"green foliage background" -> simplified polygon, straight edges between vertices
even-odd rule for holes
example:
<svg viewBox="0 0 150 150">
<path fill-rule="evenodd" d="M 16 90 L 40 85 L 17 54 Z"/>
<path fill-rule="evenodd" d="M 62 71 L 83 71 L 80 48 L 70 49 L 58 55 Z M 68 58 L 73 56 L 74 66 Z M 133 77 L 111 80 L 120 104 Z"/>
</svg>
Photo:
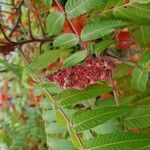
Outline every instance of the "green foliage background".
<svg viewBox="0 0 150 150">
<path fill-rule="evenodd" d="M 122 0 L 46 0 L 34 0 L 33 4 L 27 0 L 17 2 L 12 0 L 6 0 L 4 3 L 0 2 L 1 7 L 0 14 L 0 23 L 1 27 L 0 38 L 0 52 L 4 54 L 5 45 L 12 43 L 13 53 L 6 55 L 8 56 L 0 55 L 0 78 L 1 82 L 0 95 L 4 94 L 10 97 L 6 102 L 1 96 L 0 103 L 0 149 L 5 150 L 44 150 L 48 149 L 57 150 L 73 150 L 77 149 L 82 150 L 150 150 L 150 91 L 149 73 L 150 71 L 150 37 L 149 33 L 150 25 L 150 0 L 132 0 L 128 1 Z M 68 89 L 64 90 L 53 84 L 43 80 L 44 76 L 62 67 L 70 67 L 82 63 L 89 53 L 98 56 L 101 54 L 107 54 L 115 60 L 116 64 L 116 68 L 113 72 L 112 81 L 104 82 L 99 82 L 82 90 Z M 63 33 L 64 25 L 66 20 L 71 21 L 84 14 L 88 14 L 87 23 L 79 34 L 75 28 L 71 33 Z M 124 50 L 117 48 L 117 44 L 116 33 L 121 30 L 129 32 L 135 43 L 135 48 L 128 48 Z M 9 22 L 5 19 L 8 15 L 3 9 L 12 12 L 12 6 L 16 6 L 15 10 L 18 14 L 15 18 L 15 22 Z M 62 60 L 62 65 L 51 70 L 47 70 L 43 74 L 39 71 L 59 60 Z M 5 92 L 3 88 L 3 81 L 9 81 L 9 87 Z M 32 103 L 38 95 L 40 99 L 38 103 Z M 30 89 L 34 96 L 33 100 L 28 94 Z M 3 26 L 8 26 L 3 34 Z M 34 5 L 36 10 L 32 9 Z M 25 57 L 28 56 L 30 61 Z M 17 24 L 16 28 L 13 24 Z M 8 3 L 13 5 L 7 5 Z"/>
</svg>

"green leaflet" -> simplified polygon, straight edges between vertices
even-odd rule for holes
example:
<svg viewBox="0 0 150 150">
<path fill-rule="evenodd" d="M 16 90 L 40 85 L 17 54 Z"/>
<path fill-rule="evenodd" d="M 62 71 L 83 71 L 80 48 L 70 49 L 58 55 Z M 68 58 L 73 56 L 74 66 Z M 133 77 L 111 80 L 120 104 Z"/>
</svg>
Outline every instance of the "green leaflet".
<svg viewBox="0 0 150 150">
<path fill-rule="evenodd" d="M 131 67 L 129 65 L 122 63 L 120 65 L 119 63 L 113 73 L 113 77 L 117 79 L 118 79 L 126 75 L 126 74 Z"/>
<path fill-rule="evenodd" d="M 123 0 L 106 0 L 104 1 L 105 5 L 105 10 L 113 7 L 116 7 L 120 5 L 125 1 Z"/>
<path fill-rule="evenodd" d="M 71 140 L 74 146 L 78 149 L 82 148 L 81 147 L 80 141 L 79 140 L 77 136 L 76 135 L 76 134 L 72 128 L 68 128 Z M 81 139 L 80 138 L 80 140 L 81 140 Z"/>
<path fill-rule="evenodd" d="M 132 74 L 132 83 L 133 87 L 137 88 L 139 91 L 145 91 L 147 86 L 149 71 L 150 73 L 150 51 L 149 49 L 145 51 L 139 63 L 139 69 L 138 67 L 134 69 L 133 73 Z"/>
<path fill-rule="evenodd" d="M 101 53 L 110 46 L 116 42 L 113 40 L 105 40 L 103 41 L 102 41 L 95 45 L 94 49 L 94 53 Z"/>
<path fill-rule="evenodd" d="M 147 50 L 143 53 L 142 58 L 139 63 L 139 65 L 144 69 L 142 70 L 146 70 L 146 71 L 150 72 L 150 49 Z"/>
<path fill-rule="evenodd" d="M 146 97 L 143 97 L 133 102 L 136 106 L 149 106 L 150 104 L 150 96 Z"/>
<path fill-rule="evenodd" d="M 123 133 L 117 133 L 111 134 L 101 135 L 95 138 L 92 138 L 85 142 L 85 150 L 149 150 L 144 148 L 150 147 L 149 142 L 150 144 L 150 136 L 148 136 L 141 134 L 125 133 L 121 132 Z"/>
<path fill-rule="evenodd" d="M 67 17 L 70 19 L 83 14 L 90 11 L 94 8 L 99 6 L 102 5 L 103 1 L 104 0 L 68 0 L 65 6 L 66 14 L 67 12 Z"/>
<path fill-rule="evenodd" d="M 52 123 L 45 122 L 45 132 L 48 134 L 58 134 L 63 133 L 67 130 L 65 128 L 60 125 L 56 122 L 50 122 Z"/>
<path fill-rule="evenodd" d="M 65 47 L 69 48 L 78 44 L 79 43 L 79 39 L 78 36 L 72 33 L 66 33 L 68 34 L 63 34 L 57 37 L 56 38 L 53 43 L 53 46 L 56 47 Z"/>
<path fill-rule="evenodd" d="M 50 8 L 52 4 L 52 0 L 44 0 L 44 3 L 47 8 Z"/>
<path fill-rule="evenodd" d="M 75 150 L 74 146 L 72 145 L 71 141 L 70 141 L 66 139 L 52 138 L 48 138 L 48 142 L 47 140 L 48 144 L 48 146 L 54 150 Z"/>
<path fill-rule="evenodd" d="M 129 105 L 135 106 L 133 105 L 132 104 L 133 100 L 137 99 L 138 95 L 139 94 L 135 94 L 134 92 L 129 93 L 131 94 L 126 94 L 122 97 L 120 99 L 120 105 L 123 106 L 131 106 Z"/>
<path fill-rule="evenodd" d="M 86 58 L 88 54 L 86 50 L 82 50 L 82 51 L 77 52 L 73 54 L 64 61 L 63 66 L 66 67 L 70 67 L 77 64 L 82 61 Z"/>
<path fill-rule="evenodd" d="M 42 88 L 46 88 L 50 93 L 54 94 L 62 92 L 62 89 L 54 84 L 48 82 L 44 82 L 46 83 L 42 83 L 38 85 Z"/>
<path fill-rule="evenodd" d="M 64 117 L 62 113 L 58 110 L 55 110 L 56 116 L 57 121 L 60 125 L 65 127 L 66 126 L 67 128 L 68 124 L 67 121 Z M 64 110 L 63 109 L 63 111 L 64 111 Z"/>
<path fill-rule="evenodd" d="M 82 91 L 78 90 L 67 90 L 61 93 L 60 96 L 61 98 L 58 99 L 58 103 L 59 103 L 64 106 L 67 107 L 65 106 L 69 106 L 73 104 L 78 103 L 84 100 L 87 100 L 91 98 L 94 98 L 100 95 L 111 91 L 112 89 L 105 84 L 98 84 L 90 86 L 83 90 Z M 58 96 L 59 98 L 59 95 Z"/>
<path fill-rule="evenodd" d="M 129 116 L 125 118 L 124 123 L 125 126 L 132 128 L 145 128 L 149 127 L 150 123 L 150 107 L 144 107 L 146 108 L 142 107 L 144 108 L 138 108 L 133 111 Z"/>
<path fill-rule="evenodd" d="M 43 120 L 45 120 L 47 122 L 51 122 L 56 121 L 56 116 L 53 110 L 48 110 L 48 109 L 44 111 L 42 115 L 43 115 L 42 118 L 43 116 Z M 46 107 L 45 106 L 45 108 L 46 108 Z"/>
<path fill-rule="evenodd" d="M 34 95 L 39 96 L 42 94 L 43 90 L 43 88 L 45 88 L 52 94 L 56 94 L 62 92 L 62 89 L 56 85 L 49 82 L 43 82 L 38 84 L 33 87 Z"/>
<path fill-rule="evenodd" d="M 133 87 L 137 89 L 142 92 L 146 90 L 148 78 L 148 71 L 137 68 L 135 68 L 132 74 L 132 83 Z"/>
<path fill-rule="evenodd" d="M 102 20 L 102 21 L 86 25 L 83 29 L 81 33 L 81 39 L 84 41 L 88 41 L 97 39 L 107 35 L 113 32 L 114 30 L 115 32 L 115 29 L 123 27 L 127 24 L 119 20 Z"/>
<path fill-rule="evenodd" d="M 78 131 L 83 131 L 91 128 L 104 123 L 110 120 L 126 113 L 132 110 L 132 108 L 128 107 L 102 107 L 102 108 L 89 111 L 81 112 L 73 116 L 73 124 L 74 128 Z"/>
<path fill-rule="evenodd" d="M 149 37 L 150 26 L 148 25 L 141 25 L 137 26 L 131 27 L 132 28 L 132 32 L 131 33 L 138 43 L 142 46 L 148 46 L 150 43 L 150 35 Z"/>
<path fill-rule="evenodd" d="M 54 63 L 58 58 L 63 57 L 68 55 L 68 52 L 65 50 L 59 49 L 61 50 L 55 50 L 47 52 L 44 53 L 34 60 L 33 61 L 31 64 L 32 69 L 36 71 L 38 71 L 46 67 L 52 63 Z"/>
<path fill-rule="evenodd" d="M 50 13 L 47 18 L 46 23 L 46 30 L 48 34 L 52 36 L 53 35 L 57 35 L 61 32 L 65 21 L 65 17 L 63 13 L 58 11 L 57 11 Z"/>
<path fill-rule="evenodd" d="M 135 2 L 142 4 L 150 3 L 150 0 L 135 0 Z"/>
<path fill-rule="evenodd" d="M 106 134 L 122 131 L 121 127 L 122 128 L 120 123 L 117 118 L 113 119 L 112 119 L 108 121 L 93 128 L 92 127 L 92 131 L 94 131 L 99 134 Z"/>
<path fill-rule="evenodd" d="M 116 18 L 129 22 L 142 24 L 149 24 L 150 22 L 150 4 L 145 4 L 147 5 L 142 4 L 138 4 L 137 3 L 133 4 L 129 6 L 126 8 L 121 7 L 116 9 L 115 8 L 113 13 Z"/>
<path fill-rule="evenodd" d="M 0 59 L 0 65 L 1 63 L 4 67 L 10 71 L 11 71 L 18 76 L 21 77 L 23 69 L 23 67 L 22 66 L 11 63 L 9 63 L 5 60 Z"/>
<path fill-rule="evenodd" d="M 112 96 L 112 98 L 104 99 L 106 100 L 101 100 L 96 102 L 95 105 L 97 108 L 105 107 L 116 106 L 115 100 Z"/>
</svg>

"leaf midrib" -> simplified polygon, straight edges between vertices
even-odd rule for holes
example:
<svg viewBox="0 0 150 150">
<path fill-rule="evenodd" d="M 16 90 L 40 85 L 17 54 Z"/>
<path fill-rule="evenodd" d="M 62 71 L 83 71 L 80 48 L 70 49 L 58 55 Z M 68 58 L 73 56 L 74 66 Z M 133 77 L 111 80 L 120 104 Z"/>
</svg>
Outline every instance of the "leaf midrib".
<svg viewBox="0 0 150 150">
<path fill-rule="evenodd" d="M 95 147 L 94 147 L 87 149 L 84 150 L 93 150 L 99 148 L 106 147 L 104 146 L 117 145 L 118 144 L 132 142 L 133 141 L 134 142 L 141 141 L 139 142 L 144 141 L 146 140 L 144 139 L 133 139 L 131 140 L 127 140 L 119 142 L 111 143 L 110 143 L 103 145 Z M 150 141 L 148 138 L 147 137 L 147 141 Z"/>
<path fill-rule="evenodd" d="M 71 42 L 78 40 L 77 36 L 76 38 L 75 36 L 74 38 L 65 42 L 61 44 L 56 45 L 59 47 L 68 43 Z"/>
<path fill-rule="evenodd" d="M 86 93 L 92 92 L 93 91 L 97 91 L 99 89 L 90 89 L 92 90 L 81 92 L 83 93 L 77 94 L 76 93 L 69 96 L 63 99 L 58 101 L 58 103 L 61 103 L 62 101 L 66 101 L 65 100 L 75 96 L 82 95 Z M 100 92 L 100 91 L 99 90 L 99 92 Z"/>
<path fill-rule="evenodd" d="M 102 30 L 107 30 L 109 28 L 112 30 L 114 30 L 116 26 L 113 25 L 107 26 L 96 30 L 92 32 L 86 33 L 88 34 L 81 35 L 82 40 L 83 38 L 87 38 L 89 35 L 94 34 L 97 32 L 104 31 Z M 118 22 L 118 24 L 119 24 L 119 23 Z"/>
<path fill-rule="evenodd" d="M 56 25 L 61 18 L 64 14 L 62 12 L 61 14 L 56 21 L 53 26 L 51 34 L 52 33 L 53 33 Z"/>
<path fill-rule="evenodd" d="M 76 7 L 76 4 L 73 8 L 69 9 L 68 8 L 67 14 L 70 14 L 73 10 L 74 12 L 74 8 L 75 9 L 82 6 L 83 5 L 90 0 L 85 0 L 87 1 L 84 1 L 78 5 Z"/>
<path fill-rule="evenodd" d="M 79 126 L 79 125 L 91 120 L 92 120 L 96 118 L 102 117 L 112 113 L 116 113 L 120 111 L 123 111 L 121 110 L 116 110 L 118 111 L 114 110 L 116 111 L 107 112 L 102 115 L 98 116 L 100 115 L 97 115 L 93 117 L 83 121 L 79 123 L 72 125 L 75 127 Z M 120 115 L 119 113 L 118 117 Z M 125 111 L 124 113 L 126 113 Z"/>
<path fill-rule="evenodd" d="M 146 117 L 150 117 L 150 114 L 146 114 L 148 115 L 140 115 L 135 117 L 131 117 L 124 120 L 126 121 L 129 121 L 135 119 L 143 118 Z"/>
</svg>

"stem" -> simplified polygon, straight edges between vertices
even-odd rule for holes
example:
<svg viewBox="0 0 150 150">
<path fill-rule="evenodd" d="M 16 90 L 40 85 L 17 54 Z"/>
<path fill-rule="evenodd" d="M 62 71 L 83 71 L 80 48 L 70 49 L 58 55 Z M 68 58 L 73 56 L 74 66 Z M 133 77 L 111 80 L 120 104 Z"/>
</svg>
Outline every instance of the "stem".
<svg viewBox="0 0 150 150">
<path fill-rule="evenodd" d="M 35 39 L 34 38 L 32 34 L 31 22 L 30 15 L 30 11 L 28 9 L 28 20 L 29 28 L 29 32 L 31 39 Z"/>
<path fill-rule="evenodd" d="M 2 25 L 0 23 L 0 29 L 2 33 L 6 40 L 10 43 L 15 43 L 9 39 L 5 33 L 5 31 L 3 29 Z"/>
</svg>

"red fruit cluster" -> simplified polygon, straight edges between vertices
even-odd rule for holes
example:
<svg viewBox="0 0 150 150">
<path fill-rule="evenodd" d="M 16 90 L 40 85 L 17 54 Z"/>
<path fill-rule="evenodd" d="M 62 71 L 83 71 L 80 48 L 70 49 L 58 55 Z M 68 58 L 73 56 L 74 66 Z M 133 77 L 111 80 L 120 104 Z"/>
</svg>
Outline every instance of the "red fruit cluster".
<svg viewBox="0 0 150 150">
<path fill-rule="evenodd" d="M 63 68 L 51 74 L 46 77 L 47 81 L 51 82 L 56 84 L 62 88 L 67 89 L 65 88 L 82 89 L 88 86 L 89 85 L 94 84 L 98 81 L 105 81 L 110 79 L 112 71 L 114 68 L 114 62 L 108 58 L 104 57 L 99 57 L 95 58 L 91 56 L 89 56 L 85 61 L 83 64 L 74 66 L 70 68 Z"/>
</svg>

